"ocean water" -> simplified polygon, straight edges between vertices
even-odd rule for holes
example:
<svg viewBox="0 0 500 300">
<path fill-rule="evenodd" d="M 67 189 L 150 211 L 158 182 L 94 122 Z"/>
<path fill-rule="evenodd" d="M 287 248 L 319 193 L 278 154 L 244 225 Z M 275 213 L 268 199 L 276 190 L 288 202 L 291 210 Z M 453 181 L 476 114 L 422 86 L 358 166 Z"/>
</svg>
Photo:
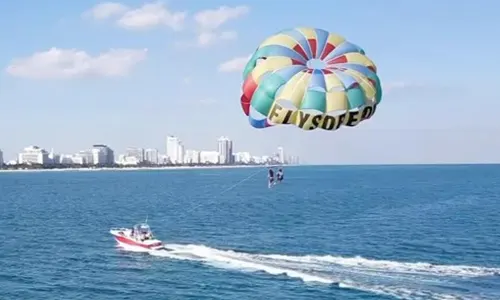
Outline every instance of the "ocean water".
<svg viewBox="0 0 500 300">
<path fill-rule="evenodd" d="M 464 166 L 367 166 L 291 167 L 285 169 L 285 181 L 271 189 L 267 189 L 266 170 L 262 168 L 201 170 L 0 173 L 0 299 L 285 299 L 500 299 L 500 165 Z M 118 248 L 108 230 L 112 227 L 131 226 L 147 218 L 156 236 L 176 251 L 132 252 Z"/>
</svg>

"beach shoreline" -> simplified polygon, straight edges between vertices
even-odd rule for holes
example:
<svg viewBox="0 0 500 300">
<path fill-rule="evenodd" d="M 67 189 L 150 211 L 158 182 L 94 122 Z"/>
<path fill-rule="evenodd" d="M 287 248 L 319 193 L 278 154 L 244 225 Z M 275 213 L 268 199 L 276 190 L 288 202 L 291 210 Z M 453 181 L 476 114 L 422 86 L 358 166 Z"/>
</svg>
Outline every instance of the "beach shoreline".
<svg viewBox="0 0 500 300">
<path fill-rule="evenodd" d="M 40 172 L 81 172 L 104 171 L 120 171 L 118 172 L 127 171 L 165 171 L 186 170 L 225 169 L 252 168 L 265 168 L 270 167 L 265 165 L 231 165 L 225 166 L 222 165 L 218 166 L 179 166 L 157 167 L 138 167 L 116 168 L 80 168 L 38 169 L 4 169 L 0 170 L 0 173 L 12 173 L 31 172 L 35 173 Z M 294 165 L 286 165 L 286 167 L 290 167 Z"/>
</svg>

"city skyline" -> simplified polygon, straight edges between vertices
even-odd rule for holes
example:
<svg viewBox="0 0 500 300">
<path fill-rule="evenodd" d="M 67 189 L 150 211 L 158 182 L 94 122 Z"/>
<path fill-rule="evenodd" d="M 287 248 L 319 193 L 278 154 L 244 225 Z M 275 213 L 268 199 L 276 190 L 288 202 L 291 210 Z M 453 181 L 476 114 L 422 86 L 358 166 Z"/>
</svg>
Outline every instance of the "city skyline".
<svg viewBox="0 0 500 300">
<path fill-rule="evenodd" d="M 58 153 L 76 153 L 82 149 L 86 149 L 85 145 L 81 147 L 76 149 L 72 149 L 69 147 L 64 147 L 64 149 L 70 149 L 68 150 L 60 150 L 54 147 L 47 147 L 43 144 L 31 143 L 27 143 L 19 149 L 14 149 L 14 151 L 6 152 L 4 145 L 0 145 L 0 151 L 4 161 L 8 161 L 17 159 L 18 153 L 27 147 L 34 146 L 42 148 L 50 152 L 52 150 Z M 110 143 L 101 143 L 117 151 L 117 153 L 126 153 L 128 149 L 136 149 L 153 150 L 157 150 L 159 154 L 167 154 L 166 147 L 167 149 L 166 143 L 157 142 L 154 144 L 158 145 L 165 144 L 165 147 L 133 146 L 126 146 L 121 149 L 116 148 Z M 218 151 L 218 139 L 226 136 L 220 136 L 214 140 L 212 147 L 206 147 L 200 149 L 205 149 L 208 151 Z M 266 151 L 265 150 L 257 151 L 241 150 L 243 151 L 235 151 L 238 152 L 251 152 L 257 155 L 265 155 Z M 185 146 L 183 141 L 181 145 L 187 150 L 195 150 L 200 148 Z M 280 147 L 278 143 L 270 146 L 272 147 L 266 147 L 266 149 L 272 149 L 276 150 Z M 181 141 L 183 140 L 179 137 L 172 135 L 166 135 L 165 139 L 167 142 L 169 137 L 173 137 Z M 93 144 L 100 145 L 95 143 L 90 143 L 86 146 Z M 231 142 L 234 143 L 234 140 L 231 139 Z"/>
<path fill-rule="evenodd" d="M 229 3 L 217 0 L 206 1 L 168 2 L 126 0 L 112 4 L 96 1 L 86 2 L 45 0 L 31 3 L 28 8 L 20 2 L 0 3 L 1 34 L 7 42 L 0 50 L 0 108 L 2 115 L 0 119 L 0 146 L 7 161 L 29 144 L 55 148 L 60 152 L 72 152 L 96 143 L 106 143 L 121 152 L 130 146 L 142 145 L 162 150 L 165 143 L 157 139 L 167 131 L 191 143 L 186 148 L 211 148 L 219 133 L 231 136 L 237 147 L 255 153 L 269 153 L 278 145 L 291 150 L 305 162 L 333 164 L 396 163 L 449 163 L 500 162 L 500 125 L 495 114 L 500 107 L 493 89 L 500 61 L 490 58 L 487 64 L 475 64 L 473 73 L 463 67 L 465 53 L 495 53 L 500 51 L 500 43 L 491 38 L 500 24 L 495 14 L 495 3 L 485 7 L 469 2 L 408 1 L 384 7 L 373 1 L 361 1 L 354 14 L 351 2 L 323 2 L 321 6 L 292 2 L 284 6 L 280 3 L 257 1 L 247 3 L 237 0 Z M 266 38 L 284 29 L 309 25 L 339 34 L 363 48 L 376 65 L 383 87 L 382 101 L 373 117 L 354 128 L 342 128 L 333 132 L 305 131 L 289 126 L 278 126 L 259 130 L 251 127 L 240 106 L 242 72 L 248 58 Z M 464 36 L 486 42 L 464 43 Z"/>
<path fill-rule="evenodd" d="M 126 166 L 147 164 L 156 165 L 175 164 L 173 165 L 190 164 L 220 164 L 224 165 L 258 163 L 279 163 L 283 164 L 292 163 L 298 163 L 300 159 L 296 156 L 285 156 L 283 147 L 277 147 L 275 152 L 264 155 L 256 155 L 244 150 L 235 153 L 233 146 L 233 141 L 224 135 L 217 139 L 217 147 L 214 149 L 186 149 L 182 140 L 178 137 L 172 135 L 168 135 L 165 140 L 165 146 L 164 151 L 155 148 L 135 147 L 128 147 L 122 152 L 118 152 L 111 147 L 105 144 L 95 144 L 89 148 L 77 150 L 72 153 L 65 153 L 56 151 L 52 148 L 49 150 L 37 145 L 32 145 L 25 147 L 21 151 L 17 153 L 16 158 L 3 160 L 3 154 L 0 148 L 0 162 L 10 165 L 36 164 L 45 165 L 121 165 Z"/>
</svg>

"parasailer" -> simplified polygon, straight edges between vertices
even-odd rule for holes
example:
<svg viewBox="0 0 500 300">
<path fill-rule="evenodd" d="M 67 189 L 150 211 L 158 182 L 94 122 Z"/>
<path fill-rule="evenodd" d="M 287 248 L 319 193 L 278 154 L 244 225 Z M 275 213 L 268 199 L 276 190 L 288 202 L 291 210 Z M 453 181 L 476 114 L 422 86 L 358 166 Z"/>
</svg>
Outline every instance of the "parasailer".
<svg viewBox="0 0 500 300">
<path fill-rule="evenodd" d="M 277 182 L 280 183 L 282 182 L 284 178 L 283 169 L 281 168 L 279 168 L 277 172 L 276 178 L 277 176 Z"/>
<path fill-rule="evenodd" d="M 274 179 L 275 181 L 274 174 L 274 170 L 270 167 L 269 166 L 268 175 L 268 187 L 271 188 L 274 183 L 275 185 Z"/>
<path fill-rule="evenodd" d="M 316 28 L 297 28 L 283 31 L 266 39 L 256 50 L 246 65 L 243 76 L 244 82 L 242 87 L 241 106 L 251 125 L 256 128 L 265 128 L 277 125 L 292 124 L 304 130 L 322 129 L 332 131 L 344 126 L 353 127 L 373 116 L 382 96 L 381 84 L 375 64 L 366 56 L 364 50 L 338 35 Z"/>
</svg>

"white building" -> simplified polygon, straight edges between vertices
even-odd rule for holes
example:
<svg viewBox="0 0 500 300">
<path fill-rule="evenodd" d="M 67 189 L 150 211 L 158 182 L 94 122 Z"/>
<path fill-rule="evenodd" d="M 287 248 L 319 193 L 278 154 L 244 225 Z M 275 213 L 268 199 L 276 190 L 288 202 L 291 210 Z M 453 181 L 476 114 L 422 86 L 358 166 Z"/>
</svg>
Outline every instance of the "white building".
<svg viewBox="0 0 500 300">
<path fill-rule="evenodd" d="M 282 164 L 286 163 L 285 162 L 285 158 L 284 151 L 283 147 L 278 147 L 278 152 L 277 154 L 278 158 L 278 162 Z"/>
<path fill-rule="evenodd" d="M 229 164 L 233 163 L 233 144 L 231 140 L 229 138 L 225 137 L 221 137 L 218 139 L 218 143 L 219 163 L 222 164 Z"/>
<path fill-rule="evenodd" d="M 73 161 L 74 156 L 72 155 L 65 154 L 61 154 L 59 158 L 59 163 L 62 164 L 66 165 L 75 164 L 74 159 Z"/>
<path fill-rule="evenodd" d="M 186 150 L 185 152 L 184 159 L 184 163 L 187 164 L 199 164 L 200 162 L 200 151 L 192 150 Z"/>
<path fill-rule="evenodd" d="M 159 154 L 158 157 L 159 155 L 159 164 L 163 165 L 168 163 L 169 160 L 167 155 L 163 154 Z"/>
<path fill-rule="evenodd" d="M 181 142 L 180 139 L 174 136 L 168 136 L 166 142 L 166 153 L 171 163 L 176 164 L 180 164 L 184 161 L 182 160 L 183 154 L 183 150 L 184 150 Z"/>
<path fill-rule="evenodd" d="M 73 165 L 71 164 L 78 165 L 84 165 L 91 164 L 92 162 L 92 153 L 89 151 L 82 151 L 80 152 L 72 155 L 68 154 L 61 154 L 58 161 L 55 161 L 61 164 L 68 165 Z"/>
<path fill-rule="evenodd" d="M 92 163 L 95 165 L 102 165 L 106 163 L 107 158 L 106 154 L 102 149 L 98 148 L 94 148 L 90 151 L 92 151 Z"/>
<path fill-rule="evenodd" d="M 117 161 L 116 162 L 117 164 L 122 165 L 137 165 L 141 162 L 139 160 L 136 156 L 129 156 L 125 154 L 123 154 L 119 156 Z"/>
<path fill-rule="evenodd" d="M 98 144 L 94 145 L 93 145 L 91 152 L 93 157 L 92 162 L 95 165 L 110 165 L 114 164 L 115 160 L 114 159 L 114 154 L 113 150 L 106 145 Z"/>
<path fill-rule="evenodd" d="M 251 160 L 252 160 L 252 162 L 259 164 L 263 162 L 262 159 L 262 157 L 257 156 L 253 156 Z"/>
<path fill-rule="evenodd" d="M 47 151 L 37 146 L 30 146 L 23 149 L 23 152 L 19 153 L 18 158 L 18 163 L 21 164 L 47 164 L 49 160 Z"/>
<path fill-rule="evenodd" d="M 252 161 L 252 157 L 250 153 L 248 152 L 238 152 L 234 154 L 235 158 L 235 162 L 238 163 L 242 163 L 247 164 L 251 162 Z"/>
<path fill-rule="evenodd" d="M 270 163 L 272 160 L 270 156 L 253 156 L 251 160 L 252 160 L 252 162 L 259 164 Z"/>
<path fill-rule="evenodd" d="M 177 162 L 178 164 L 182 164 L 184 161 L 185 152 L 185 148 L 183 144 L 181 142 L 178 146 L 177 158 Z"/>
<path fill-rule="evenodd" d="M 200 163 L 205 164 L 209 163 L 212 164 L 218 164 L 219 162 L 219 152 L 217 151 L 201 151 L 200 154 Z"/>
<path fill-rule="evenodd" d="M 85 165 L 93 164 L 93 154 L 91 150 L 85 150 L 81 151 L 72 156 L 72 160 L 74 164 L 78 164 Z"/>
<path fill-rule="evenodd" d="M 3 153 L 0 149 L 0 166 L 1 168 L 4 164 Z"/>
<path fill-rule="evenodd" d="M 51 149 L 50 154 L 49 152 L 48 157 L 49 163 L 53 164 L 57 164 L 60 163 L 60 155 L 55 153 L 53 149 Z"/>
<path fill-rule="evenodd" d="M 142 148 L 130 148 L 130 147 L 126 149 L 125 156 L 130 157 L 134 157 L 136 161 L 137 161 L 140 163 L 144 161 L 145 160 L 144 155 L 145 157 L 144 149 Z"/>
<path fill-rule="evenodd" d="M 158 150 L 156 149 L 146 149 L 144 153 L 144 160 L 149 163 L 155 165 L 159 163 L 159 157 Z"/>
</svg>

